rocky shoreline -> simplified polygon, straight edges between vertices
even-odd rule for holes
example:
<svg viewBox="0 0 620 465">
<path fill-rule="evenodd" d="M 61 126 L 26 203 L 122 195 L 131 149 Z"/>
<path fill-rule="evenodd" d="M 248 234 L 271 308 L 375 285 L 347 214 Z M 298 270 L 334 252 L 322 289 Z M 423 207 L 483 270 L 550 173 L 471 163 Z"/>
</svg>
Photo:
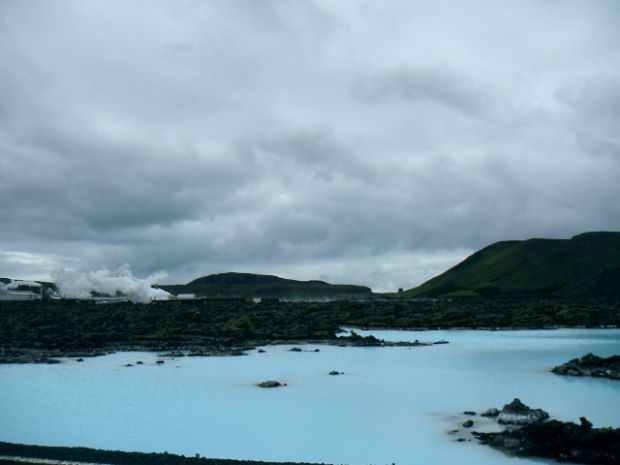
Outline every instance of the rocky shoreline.
<svg viewBox="0 0 620 465">
<path fill-rule="evenodd" d="M 554 367 L 551 371 L 556 374 L 570 376 L 584 376 L 599 377 L 616 380 L 620 380 L 620 355 L 615 355 L 605 358 L 597 356 L 591 353 L 589 353 L 580 358 L 573 359 L 561 365 Z"/>
<path fill-rule="evenodd" d="M 533 409 L 522 403 L 519 399 L 515 398 L 511 403 L 507 404 L 500 410 L 493 408 L 479 414 L 483 417 L 496 418 L 498 424 L 504 427 L 503 431 L 486 433 L 473 431 L 470 434 L 482 443 L 512 455 L 524 457 L 550 458 L 558 461 L 584 464 L 613 465 L 620 463 L 620 429 L 608 428 L 593 428 L 591 423 L 584 417 L 580 417 L 580 424 L 550 420 L 547 412 L 541 409 Z M 462 426 L 466 428 L 472 428 L 476 423 L 470 417 Z M 467 411 L 463 413 L 471 417 L 475 412 Z M 460 442 L 468 440 L 462 436 L 456 440 Z M 453 430 L 449 434 L 456 434 L 460 430 Z"/>
<path fill-rule="evenodd" d="M 442 340 L 432 342 L 410 341 L 387 341 L 371 336 L 362 336 L 352 331 L 349 336 L 342 336 L 332 339 L 280 340 L 251 340 L 240 345 L 214 344 L 203 346 L 192 344 L 184 344 L 172 346 L 168 344 L 117 344 L 97 348 L 77 350 L 57 350 L 26 348 L 12 348 L 0 347 L 0 364 L 18 364 L 27 363 L 50 364 L 61 363 L 61 358 L 72 358 L 76 359 L 99 356 L 121 352 L 150 352 L 172 357 L 195 356 L 241 356 L 245 355 L 261 346 L 294 345 L 329 345 L 341 347 L 415 347 L 439 345 L 449 343 L 448 341 Z M 313 352 L 319 352 L 316 348 Z"/>
</svg>

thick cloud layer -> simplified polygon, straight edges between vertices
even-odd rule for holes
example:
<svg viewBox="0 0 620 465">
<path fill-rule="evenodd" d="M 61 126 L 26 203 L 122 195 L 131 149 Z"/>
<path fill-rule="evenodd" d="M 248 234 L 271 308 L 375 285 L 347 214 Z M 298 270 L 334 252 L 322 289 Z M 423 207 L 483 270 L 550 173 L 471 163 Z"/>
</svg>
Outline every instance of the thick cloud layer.
<svg viewBox="0 0 620 465">
<path fill-rule="evenodd" d="M 235 270 L 273 273 L 295 278 L 360 283 L 381 290 L 415 286 L 480 247 L 496 240 L 570 236 L 588 230 L 620 230 L 620 9 L 615 1 L 385 1 L 250 1 L 104 2 L 7 0 L 0 7 L 0 189 L 0 276 L 43 279 L 59 268 L 90 270 L 130 263 L 138 276 L 167 271 L 167 282 L 181 282 L 206 273 Z"/>
</svg>

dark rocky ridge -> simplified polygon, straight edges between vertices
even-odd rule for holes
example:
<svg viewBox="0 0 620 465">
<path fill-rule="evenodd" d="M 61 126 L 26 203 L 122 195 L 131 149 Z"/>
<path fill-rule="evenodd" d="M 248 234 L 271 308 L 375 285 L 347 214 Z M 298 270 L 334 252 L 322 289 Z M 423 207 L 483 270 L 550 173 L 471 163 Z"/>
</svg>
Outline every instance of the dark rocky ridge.
<svg viewBox="0 0 620 465">
<path fill-rule="evenodd" d="M 36 349 L 7 349 L 0 346 L 0 363 L 40 363 L 51 364 L 62 363 L 58 358 L 78 358 L 100 356 L 117 352 L 157 352 L 167 356 L 181 357 L 188 356 L 242 356 L 262 345 L 287 345 L 293 343 L 300 343 L 334 345 L 340 347 L 423 347 L 450 343 L 446 341 L 426 342 L 417 341 L 387 341 L 371 336 L 362 336 L 353 332 L 348 336 L 343 336 L 326 339 L 292 340 L 252 340 L 237 344 L 224 344 L 212 343 L 207 347 L 189 343 L 189 344 L 178 343 L 173 346 L 167 344 L 155 345 L 151 344 L 115 345 L 88 350 L 72 351 Z M 292 347 L 289 352 L 305 352 L 299 347 Z M 307 351 L 313 353 L 320 352 L 319 348 Z M 163 364 L 164 360 L 160 360 L 156 363 Z M 263 348 L 258 351 L 264 353 Z"/>
<path fill-rule="evenodd" d="M 0 302 L 0 360 L 6 362 L 46 362 L 48 358 L 65 356 L 80 357 L 120 351 L 149 351 L 153 352 L 182 351 L 187 355 L 241 354 L 257 346 L 276 344 L 324 343 L 342 345 L 399 345 L 370 339 L 349 340 L 338 337 L 341 327 L 419 329 L 428 328 L 459 328 L 492 329 L 540 328 L 580 326 L 620 325 L 620 299 L 488 299 L 468 298 L 463 299 L 421 300 L 410 301 L 394 299 L 359 301 L 299 302 L 265 301 L 255 304 L 239 299 L 223 299 L 155 302 L 145 305 L 125 302 L 112 305 L 98 305 L 93 302 L 62 301 Z"/>
</svg>

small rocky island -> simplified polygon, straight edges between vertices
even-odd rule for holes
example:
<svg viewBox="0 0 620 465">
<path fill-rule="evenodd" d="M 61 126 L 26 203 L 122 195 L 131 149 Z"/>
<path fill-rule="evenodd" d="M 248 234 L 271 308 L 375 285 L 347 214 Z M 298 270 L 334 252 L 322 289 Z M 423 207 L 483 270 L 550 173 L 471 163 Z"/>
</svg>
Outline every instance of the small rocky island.
<svg viewBox="0 0 620 465">
<path fill-rule="evenodd" d="M 549 414 L 545 410 L 530 408 L 515 397 L 511 403 L 507 404 L 500 410 L 494 408 L 481 413 L 481 416 L 497 418 L 497 422 L 505 427 L 504 431 L 493 433 L 483 433 L 474 431 L 470 433 L 482 443 L 516 456 L 549 458 L 564 462 L 587 464 L 611 465 L 620 463 L 620 429 L 608 428 L 593 428 L 591 423 L 584 417 L 580 417 L 580 424 L 549 420 Z M 472 427 L 473 420 L 467 420 L 468 427 Z M 460 437 L 459 441 L 466 440 Z"/>
<path fill-rule="evenodd" d="M 273 380 L 267 380 L 269 381 L 264 381 L 256 384 L 257 387 L 264 388 L 273 388 L 285 386 L 288 384 Z"/>
<path fill-rule="evenodd" d="M 549 414 L 545 411 L 541 409 L 533 409 L 522 403 L 520 399 L 516 398 L 510 403 L 505 405 L 499 413 L 497 417 L 498 423 L 506 425 L 524 425 L 535 424 L 543 422 L 549 418 Z"/>
<path fill-rule="evenodd" d="M 442 340 L 431 342 L 422 342 L 418 340 L 412 341 L 387 341 L 383 339 L 380 339 L 372 335 L 363 336 L 352 330 L 348 336 L 340 336 L 336 339 L 338 340 L 337 345 L 344 346 L 380 347 L 409 347 L 430 346 L 435 345 L 448 344 L 450 341 Z"/>
<path fill-rule="evenodd" d="M 615 355 L 605 358 L 597 356 L 591 353 L 589 353 L 580 358 L 573 359 L 561 365 L 555 367 L 551 370 L 554 374 L 573 376 L 584 376 L 601 377 L 611 379 L 620 380 L 620 355 Z"/>
</svg>

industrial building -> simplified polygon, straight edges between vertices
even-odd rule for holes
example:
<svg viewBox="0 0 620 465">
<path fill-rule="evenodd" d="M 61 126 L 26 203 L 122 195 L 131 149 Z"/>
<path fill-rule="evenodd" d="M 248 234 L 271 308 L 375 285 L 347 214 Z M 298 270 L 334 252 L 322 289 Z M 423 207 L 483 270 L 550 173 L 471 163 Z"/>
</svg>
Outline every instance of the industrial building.
<svg viewBox="0 0 620 465">
<path fill-rule="evenodd" d="M 41 292 L 25 291 L 18 291 L 8 290 L 10 291 L 0 289 L 0 301 L 31 301 L 42 300 L 42 296 Z"/>
<path fill-rule="evenodd" d="M 43 288 L 40 284 L 29 281 L 24 281 L 3 279 L 0 283 L 0 301 L 34 301 L 43 299 Z"/>
</svg>

